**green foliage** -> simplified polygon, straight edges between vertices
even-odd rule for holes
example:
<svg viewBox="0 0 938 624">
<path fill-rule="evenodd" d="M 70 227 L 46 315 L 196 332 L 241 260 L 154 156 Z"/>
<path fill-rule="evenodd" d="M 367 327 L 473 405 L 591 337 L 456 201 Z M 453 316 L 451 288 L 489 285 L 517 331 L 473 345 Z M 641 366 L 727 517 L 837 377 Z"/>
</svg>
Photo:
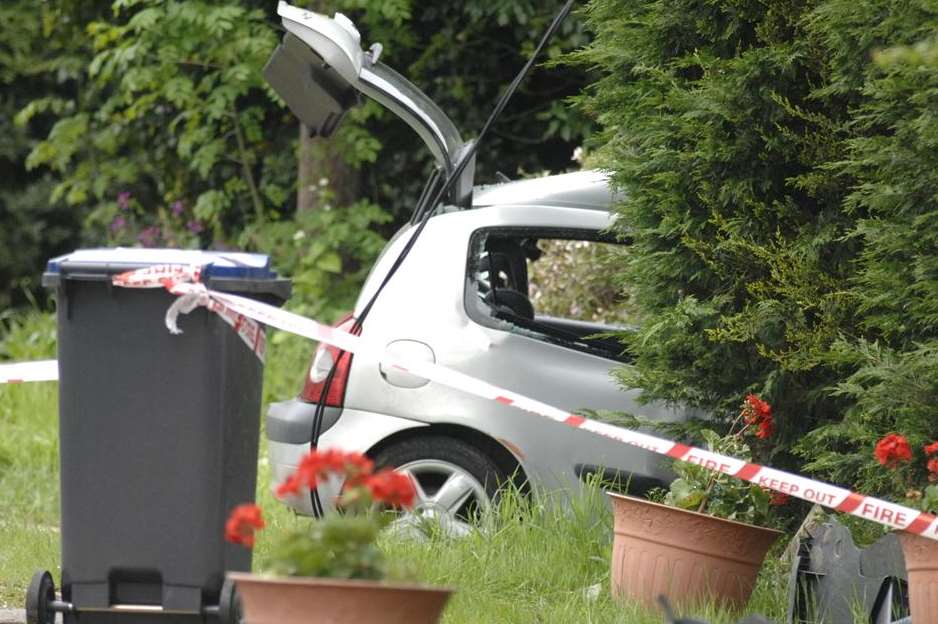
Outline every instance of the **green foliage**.
<svg viewBox="0 0 938 624">
<path fill-rule="evenodd" d="M 15 171 L 0 186 L 0 211 L 11 193 L 0 239 L 11 252 L 0 255 L 0 282 L 23 281 L 22 275 L 36 275 L 47 257 L 81 245 L 128 244 L 241 248 L 274 254 L 276 263 L 299 281 L 300 308 L 333 316 L 346 307 L 375 253 L 376 236 L 327 230 L 345 219 L 296 214 L 298 123 L 263 82 L 262 69 L 279 38 L 275 0 L 117 0 L 114 4 L 52 0 L 39 6 L 18 0 L 0 10 L 0 69 L 4 86 L 17 84 L 17 98 L 0 104 L 18 124 L 6 136 L 19 137 L 9 158 Z M 561 2 L 444 2 L 414 11 L 411 0 L 338 0 L 296 3 L 322 12 L 345 11 L 361 26 L 364 43 L 383 42 L 383 60 L 403 72 L 440 104 L 471 138 Z M 367 228 L 386 236 L 409 215 L 431 166 L 431 158 L 411 130 L 373 102 L 352 111 L 335 137 L 319 145 L 323 178 L 332 178 L 330 161 L 342 162 L 350 174 L 328 181 L 335 210 L 358 228 Z M 585 83 L 585 71 L 572 68 L 535 70 L 480 153 L 480 180 L 490 179 L 495 172 L 562 170 L 570 165 L 570 154 L 591 126 L 583 115 L 559 103 Z M 549 52 L 552 59 L 587 40 L 581 23 L 570 19 Z M 38 183 L 28 191 L 9 181 L 26 176 Z M 118 197 L 127 192 L 132 198 L 130 209 L 122 209 Z M 25 75 L 33 86 L 22 90 Z M 22 283 L 34 289 L 36 278 Z"/>
<path fill-rule="evenodd" d="M 74 206 L 90 207 L 88 226 L 100 234 L 116 216 L 116 198 L 119 192 L 130 192 L 150 211 L 180 200 L 196 207 L 199 221 L 218 240 L 225 240 L 244 219 L 244 214 L 263 222 L 268 209 L 265 197 L 289 176 L 264 167 L 266 157 L 287 146 L 271 143 L 265 130 L 280 122 L 284 113 L 270 103 L 270 96 L 259 71 L 277 43 L 276 33 L 268 26 L 264 12 L 249 7 L 215 2 L 137 0 L 115 2 L 112 19 L 92 21 L 85 28 L 96 52 L 88 66 L 89 88 L 80 95 L 74 114 L 58 119 L 46 139 L 35 147 L 26 163 L 31 167 L 44 165 L 63 175 L 52 196 Z M 20 122 L 29 121 L 30 108 L 20 114 Z"/>
<path fill-rule="evenodd" d="M 840 180 L 819 177 L 818 168 L 843 149 L 838 134 L 844 112 L 839 103 L 818 98 L 811 86 L 822 81 L 824 51 L 804 29 L 808 6 L 755 3 L 708 3 L 595 0 L 590 6 L 587 23 L 597 31 L 597 41 L 577 56 L 581 61 L 601 64 L 607 74 L 582 102 L 603 124 L 597 158 L 613 170 L 613 179 L 628 199 L 618 206 L 620 234 L 633 240 L 621 265 L 621 278 L 632 287 L 635 301 L 645 314 L 642 330 L 627 338 L 638 367 L 621 375 L 626 384 L 643 387 L 646 398 L 680 401 L 721 413 L 732 408 L 746 389 L 759 389 L 785 415 L 799 414 L 802 427 L 821 406 L 810 390 L 830 375 L 819 368 L 817 352 L 834 339 L 850 315 L 837 283 L 849 268 L 853 247 L 841 239 L 849 222 L 839 208 Z"/>
<path fill-rule="evenodd" d="M 385 564 L 383 555 L 375 543 L 383 524 L 373 515 L 349 516 L 331 514 L 321 520 L 278 537 L 271 551 L 270 572 L 278 575 L 362 579 L 382 579 L 385 575 Z"/>
<path fill-rule="evenodd" d="M 0 361 L 11 361 L 15 362 L 48 359 L 53 359 L 56 354 L 56 334 L 55 317 L 34 309 L 27 312 L 14 313 L 7 311 L 0 315 Z"/>
<path fill-rule="evenodd" d="M 828 3 L 815 21 L 819 35 L 839 48 L 832 62 L 832 86 L 854 84 L 858 87 L 847 156 L 834 170 L 857 180 L 844 199 L 844 210 L 858 218 L 850 236 L 863 243 L 849 287 L 850 302 L 857 309 L 861 331 L 846 335 L 828 355 L 841 367 L 842 375 L 834 392 L 850 401 L 844 418 L 813 432 L 799 448 L 812 467 L 881 495 L 903 500 L 909 492 L 923 491 L 926 477 L 921 446 L 938 438 L 938 419 L 928 393 L 934 392 L 932 378 L 938 370 L 938 299 L 938 242 L 932 225 L 938 218 L 936 155 L 938 136 L 934 110 L 938 99 L 938 64 L 933 59 L 933 34 L 938 26 L 938 11 L 929 5 L 913 3 L 888 11 L 873 4 L 836 1 Z M 900 470 L 886 470 L 873 459 L 874 442 L 894 431 L 909 438 L 915 460 Z M 855 59 L 859 55 L 872 57 L 858 77 Z M 926 495 L 919 503 L 934 511 L 936 501 Z"/>
<path fill-rule="evenodd" d="M 928 474 L 923 446 L 938 439 L 932 396 L 938 389 L 938 344 L 932 341 L 906 351 L 898 351 L 882 345 L 865 343 L 838 345 L 843 351 L 843 358 L 852 358 L 855 371 L 837 386 L 835 392 L 850 398 L 852 404 L 842 421 L 831 423 L 809 433 L 797 448 L 807 460 L 806 469 L 830 475 L 839 482 L 860 484 L 866 493 L 902 500 L 914 496 L 912 503 L 938 512 L 938 487 L 927 488 Z M 908 439 L 914 459 L 898 468 L 886 468 L 876 460 L 873 451 L 878 440 L 892 432 L 898 432 Z"/>
<path fill-rule="evenodd" d="M 778 515 L 772 505 L 772 493 L 759 486 L 734 478 L 722 473 L 716 473 L 699 465 L 675 461 L 673 466 L 676 476 L 662 502 L 687 510 L 703 512 L 722 518 L 763 526 L 775 526 L 778 522 Z M 748 443 L 740 436 L 730 435 L 722 436 L 710 430 L 702 432 L 708 450 L 752 462 L 753 454 Z"/>
<path fill-rule="evenodd" d="M 327 187 L 320 187 L 319 194 L 324 201 L 321 209 L 296 214 L 294 218 L 268 222 L 261 226 L 249 226 L 247 232 L 260 248 L 275 250 L 275 262 L 280 271 L 293 277 L 294 293 L 292 309 L 299 313 L 329 322 L 353 308 L 360 286 L 385 243 L 384 239 L 374 228 L 390 220 L 390 216 L 378 206 L 364 201 L 339 209 L 332 206 L 328 199 L 331 194 Z"/>
<path fill-rule="evenodd" d="M 723 418 L 745 390 L 761 392 L 774 405 L 784 443 L 794 444 L 815 473 L 870 491 L 905 497 L 871 462 L 876 436 L 893 430 L 935 439 L 935 410 L 926 404 L 938 314 L 935 222 L 938 67 L 933 63 L 936 10 L 926 3 L 885 4 L 874 0 L 808 0 L 792 3 L 750 1 L 670 2 L 651 0 L 592 0 L 587 11 L 588 26 L 596 32 L 595 42 L 573 58 L 601 68 L 604 76 L 580 101 L 602 125 L 594 158 L 611 171 L 626 200 L 618 207 L 620 235 L 634 240 L 618 270 L 644 317 L 640 331 L 622 337 L 635 355 L 635 367 L 618 373 L 624 384 L 643 388 L 645 397 L 702 407 Z"/>
<path fill-rule="evenodd" d="M 475 0 L 426 3 L 394 2 L 394 6 L 408 5 L 406 13 L 396 12 L 399 22 L 385 18 L 388 4 L 382 0 L 344 0 L 334 3 L 341 10 L 347 11 L 361 28 L 364 40 L 384 43 L 382 59 L 424 90 L 454 122 L 466 140 L 477 135 L 500 94 L 520 69 L 563 1 L 533 2 L 529 0 Z M 592 132 L 592 124 L 581 112 L 565 103 L 565 99 L 577 94 L 588 81 L 588 72 L 582 68 L 560 67 L 550 64 L 564 53 L 589 41 L 581 20 L 572 17 L 568 19 L 547 51 L 547 62 L 537 66 L 492 129 L 478 155 L 477 180 L 490 183 L 499 170 L 512 177 L 525 173 L 556 172 L 576 167 L 571 158 L 574 149 Z M 391 212 L 397 223 L 410 216 L 431 166 L 431 158 L 413 132 L 402 124 L 391 122 L 388 112 L 382 111 L 363 123 L 368 134 L 381 140 L 380 160 L 363 168 L 365 184 L 371 191 L 370 199 Z"/>
<path fill-rule="evenodd" d="M 51 121 L 55 115 L 67 114 L 70 104 L 69 97 L 81 80 L 82 58 L 88 51 L 81 41 L 78 23 L 99 11 L 92 1 L 52 0 L 38 4 L 24 0 L 10 0 L 0 4 L 0 285 L 0 311 L 15 305 L 28 305 L 30 297 L 38 291 L 40 274 L 45 260 L 74 246 L 80 227 L 81 219 L 65 206 L 50 204 L 48 200 L 54 181 L 46 171 L 26 171 L 24 160 L 41 136 L 48 132 Z M 14 119 L 23 107 L 28 108 L 29 125 L 16 125 Z"/>
<path fill-rule="evenodd" d="M 620 253 L 615 244 L 589 241 L 550 239 L 540 239 L 537 244 L 542 253 L 540 258 L 528 263 L 530 290 L 529 295 L 538 314 L 588 321 L 616 326 L 628 325 L 634 320 L 631 315 L 627 289 L 610 280 L 608 276 Z"/>
</svg>

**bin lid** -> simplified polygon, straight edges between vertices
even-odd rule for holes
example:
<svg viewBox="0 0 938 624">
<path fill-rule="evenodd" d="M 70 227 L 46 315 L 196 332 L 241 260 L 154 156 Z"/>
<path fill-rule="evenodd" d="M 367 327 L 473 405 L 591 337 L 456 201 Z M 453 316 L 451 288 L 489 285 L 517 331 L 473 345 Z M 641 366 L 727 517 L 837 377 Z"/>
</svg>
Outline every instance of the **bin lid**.
<svg viewBox="0 0 938 624">
<path fill-rule="evenodd" d="M 174 249 L 134 248 L 108 248 L 84 249 L 48 260 L 47 274 L 63 277 L 73 274 L 94 275 L 108 275 L 124 271 L 164 264 L 196 265 L 202 267 L 203 278 L 270 280 L 278 277 L 270 264 L 269 255 L 253 253 Z"/>
</svg>

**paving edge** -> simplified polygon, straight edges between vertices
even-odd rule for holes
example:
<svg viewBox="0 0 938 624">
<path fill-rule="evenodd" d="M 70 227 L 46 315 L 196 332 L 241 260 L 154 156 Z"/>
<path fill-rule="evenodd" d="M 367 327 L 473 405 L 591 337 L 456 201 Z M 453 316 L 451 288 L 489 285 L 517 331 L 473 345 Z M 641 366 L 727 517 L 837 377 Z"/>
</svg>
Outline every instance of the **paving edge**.
<svg viewBox="0 0 938 624">
<path fill-rule="evenodd" d="M 0 624 L 24 624 L 26 620 L 25 610 L 21 609 L 0 609 Z"/>
</svg>

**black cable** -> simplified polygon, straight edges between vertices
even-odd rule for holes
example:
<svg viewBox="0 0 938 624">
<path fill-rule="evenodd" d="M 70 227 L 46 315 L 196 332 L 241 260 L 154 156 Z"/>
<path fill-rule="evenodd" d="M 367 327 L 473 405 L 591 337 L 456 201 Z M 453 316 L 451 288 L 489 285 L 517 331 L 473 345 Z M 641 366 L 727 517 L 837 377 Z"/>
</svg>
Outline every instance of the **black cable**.
<svg viewBox="0 0 938 624">
<path fill-rule="evenodd" d="M 415 218 L 419 217 L 419 223 L 379 286 L 354 323 L 349 333 L 360 335 L 364 322 L 378 298 L 411 251 L 434 212 L 436 207 L 475 156 L 481 142 L 520 84 L 528 74 L 545 46 L 554 35 L 570 12 L 575 0 L 568 0 L 555 17 L 525 65 L 502 94 L 482 128 L 477 138 L 464 153 L 444 182 L 432 195 L 432 200 L 427 200 L 431 195 L 431 190 L 439 178 L 439 169 L 435 172 L 425 187 L 415 209 Z M 311 439 L 311 449 L 316 448 L 320 437 L 326 398 L 330 389 L 339 363 L 345 355 L 345 351 L 339 350 L 325 381 L 314 415 Z M 309 493 L 314 515 L 318 517 L 322 517 L 323 511 L 317 488 L 312 488 Z"/>
</svg>

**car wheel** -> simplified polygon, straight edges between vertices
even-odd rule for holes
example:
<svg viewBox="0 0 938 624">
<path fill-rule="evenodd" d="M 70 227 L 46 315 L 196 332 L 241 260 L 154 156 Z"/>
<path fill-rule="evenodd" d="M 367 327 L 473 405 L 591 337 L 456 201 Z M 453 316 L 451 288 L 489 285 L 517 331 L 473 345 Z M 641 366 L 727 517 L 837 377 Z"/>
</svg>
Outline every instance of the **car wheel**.
<svg viewBox="0 0 938 624">
<path fill-rule="evenodd" d="M 427 524 L 437 524 L 447 534 L 457 536 L 467 534 L 479 514 L 489 508 L 500 484 L 507 481 L 507 476 L 492 459 L 475 447 L 460 440 L 444 436 L 426 436 L 402 441 L 381 450 L 373 457 L 377 468 L 392 467 L 409 475 L 414 482 L 417 494 L 413 509 L 396 522 L 396 528 L 409 531 Z"/>
</svg>

